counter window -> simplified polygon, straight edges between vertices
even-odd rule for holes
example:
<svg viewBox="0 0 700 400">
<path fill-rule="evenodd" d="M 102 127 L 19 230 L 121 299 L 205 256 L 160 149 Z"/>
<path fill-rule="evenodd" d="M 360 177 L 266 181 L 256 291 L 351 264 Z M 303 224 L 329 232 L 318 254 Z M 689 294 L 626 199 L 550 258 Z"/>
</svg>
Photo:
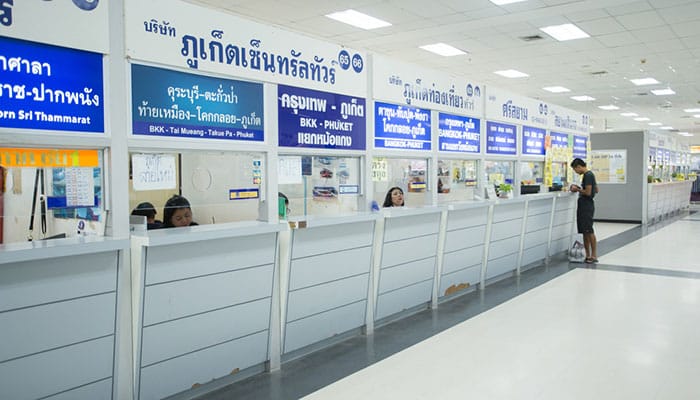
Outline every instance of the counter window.
<svg viewBox="0 0 700 400">
<path fill-rule="evenodd" d="M 361 178 L 360 157 L 310 156 L 284 155 L 279 157 L 278 164 L 278 180 L 279 191 L 288 198 L 289 204 L 286 211 L 289 216 L 332 215 L 359 211 L 359 199 L 361 192 Z"/>
<path fill-rule="evenodd" d="M 520 172 L 520 176 L 521 194 L 526 194 L 539 193 L 541 190 L 541 186 L 544 181 L 544 162 L 519 162 Z"/>
<path fill-rule="evenodd" d="M 0 243 L 7 243 L 88 235 L 104 236 L 105 228 L 103 156 L 102 150 L 38 149 L 3 148 L 0 152 Z"/>
<path fill-rule="evenodd" d="M 196 224 L 200 225 L 240 221 L 257 220 L 259 215 L 260 202 L 264 192 L 263 187 L 265 168 L 264 156 L 260 153 L 208 152 L 162 153 L 139 152 L 130 154 L 130 192 L 129 201 L 132 215 L 144 215 L 148 219 L 154 209 L 155 217 L 148 220 L 150 229 L 156 228 Z"/>
<path fill-rule="evenodd" d="M 380 208 L 382 207 L 389 189 L 395 187 L 399 187 L 404 193 L 404 202 L 407 207 L 420 207 L 431 204 L 431 200 L 427 189 L 429 182 L 427 167 L 428 163 L 426 159 L 414 159 L 382 158 L 373 158 L 372 166 L 373 192 L 373 200 L 377 202 Z"/>
<path fill-rule="evenodd" d="M 438 179 L 437 183 L 438 201 L 439 204 L 469 200 L 473 200 L 477 182 L 478 160 L 438 160 Z"/>
<path fill-rule="evenodd" d="M 513 161 L 493 161 L 487 160 L 484 165 L 484 169 L 486 181 L 491 185 L 509 184 L 513 185 L 513 178 L 514 174 L 513 169 Z"/>
<path fill-rule="evenodd" d="M 567 177 L 569 165 L 564 162 L 554 162 L 553 160 L 552 164 L 552 185 L 551 189 L 555 191 L 561 190 L 567 188 L 569 183 Z"/>
</svg>

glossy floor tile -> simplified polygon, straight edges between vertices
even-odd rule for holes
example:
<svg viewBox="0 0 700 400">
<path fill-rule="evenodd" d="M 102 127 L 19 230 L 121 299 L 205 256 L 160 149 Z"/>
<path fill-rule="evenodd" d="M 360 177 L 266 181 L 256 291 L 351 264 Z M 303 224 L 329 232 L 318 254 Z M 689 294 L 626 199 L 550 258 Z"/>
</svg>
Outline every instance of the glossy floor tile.
<svg viewBox="0 0 700 400">
<path fill-rule="evenodd" d="M 700 257 L 697 257 L 697 248 L 700 241 L 700 220 L 692 220 L 685 218 L 660 229 L 603 256 L 598 257 L 601 263 L 627 266 L 644 267 L 681 271 L 700 272 Z"/>
<path fill-rule="evenodd" d="M 696 340 L 695 328 L 700 325 L 700 280 L 587 269 L 576 269 L 412 347 L 309 395 L 306 399 L 432 399 L 465 398 L 484 399 L 700 399 L 700 386 L 692 375 L 700 372 L 700 341 Z M 668 390 L 673 390 L 673 397 L 668 397 Z"/>
<path fill-rule="evenodd" d="M 596 221 L 594 224 L 594 228 L 597 240 L 600 241 L 616 235 L 639 226 L 639 224 L 631 223 L 600 222 Z"/>
</svg>

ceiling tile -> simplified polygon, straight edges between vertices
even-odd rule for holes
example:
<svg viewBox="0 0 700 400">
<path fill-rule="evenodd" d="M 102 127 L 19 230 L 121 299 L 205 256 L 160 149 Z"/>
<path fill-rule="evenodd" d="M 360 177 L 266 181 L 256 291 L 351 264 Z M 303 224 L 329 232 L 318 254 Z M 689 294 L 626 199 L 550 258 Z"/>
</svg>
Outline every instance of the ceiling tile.
<svg viewBox="0 0 700 400">
<path fill-rule="evenodd" d="M 597 36 L 610 34 L 615 33 L 624 32 L 625 28 L 614 19 L 616 18 L 609 17 L 593 20 L 586 21 L 576 24 L 587 33 L 592 36 Z"/>
<path fill-rule="evenodd" d="M 646 1 L 638 1 L 629 3 L 625 2 L 624 4 L 607 6 L 605 9 L 610 15 L 615 16 L 619 16 L 653 10 L 652 6 Z"/>
<path fill-rule="evenodd" d="M 649 11 L 645 12 L 637 13 L 623 15 L 616 17 L 617 21 L 628 30 L 641 29 L 663 25 L 665 24 L 664 20 L 659 15 L 656 11 Z"/>
<path fill-rule="evenodd" d="M 636 38 L 629 32 L 621 32 L 623 33 L 618 33 L 606 35 L 596 36 L 596 39 L 600 41 L 604 45 L 611 48 L 618 47 L 631 44 L 636 44 L 641 42 Z"/>
</svg>

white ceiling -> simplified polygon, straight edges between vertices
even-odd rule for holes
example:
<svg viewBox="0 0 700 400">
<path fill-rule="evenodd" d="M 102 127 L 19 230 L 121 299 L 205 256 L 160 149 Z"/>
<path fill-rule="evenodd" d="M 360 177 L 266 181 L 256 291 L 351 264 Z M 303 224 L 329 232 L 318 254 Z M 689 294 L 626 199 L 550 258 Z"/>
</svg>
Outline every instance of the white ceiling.
<svg viewBox="0 0 700 400">
<path fill-rule="evenodd" d="M 694 133 L 691 143 L 700 143 L 700 119 L 682 111 L 688 108 L 700 108 L 700 0 L 531 0 L 499 7 L 486 0 L 234 0 L 189 0 L 248 18 L 360 50 L 379 53 L 486 84 L 583 112 L 593 116 L 593 131 L 654 129 L 648 122 L 659 122 L 676 130 Z M 388 21 L 393 26 L 367 31 L 333 21 L 324 15 L 349 8 Z M 590 38 L 558 42 L 537 28 L 573 22 L 589 34 Z M 421 50 L 419 46 L 442 41 L 469 53 L 461 56 L 443 57 Z M 530 74 L 528 78 L 510 79 L 494 75 L 493 70 L 515 69 Z M 628 79 L 652 77 L 662 83 L 648 86 L 634 86 Z M 546 86 L 563 86 L 572 90 L 568 93 L 552 94 L 541 89 Z M 619 115 L 623 112 L 632 112 L 651 119 L 640 123 Z M 650 89 L 672 88 L 677 94 L 669 96 L 654 96 Z M 589 95 L 597 100 L 583 103 L 569 99 L 575 95 Z M 603 111 L 597 106 L 615 104 L 621 110 Z M 521 37 L 539 34 L 543 39 L 526 42 Z"/>
</svg>

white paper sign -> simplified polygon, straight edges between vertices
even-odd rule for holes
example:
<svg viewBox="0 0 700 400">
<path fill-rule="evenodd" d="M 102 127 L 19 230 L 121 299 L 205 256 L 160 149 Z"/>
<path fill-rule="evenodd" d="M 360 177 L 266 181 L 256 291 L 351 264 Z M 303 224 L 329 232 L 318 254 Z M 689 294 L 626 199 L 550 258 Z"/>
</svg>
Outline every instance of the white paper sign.
<svg viewBox="0 0 700 400">
<path fill-rule="evenodd" d="M 173 189 L 177 188 L 176 175 L 176 164 L 174 155 L 148 154 L 134 154 L 132 157 L 132 172 L 133 190 L 138 191 Z"/>
<path fill-rule="evenodd" d="M 301 156 L 286 156 L 284 157 L 280 157 L 278 163 L 278 184 L 300 184 L 303 182 L 302 177 L 302 160 Z"/>
<path fill-rule="evenodd" d="M 87 206 L 95 206 L 95 196 L 94 185 L 93 168 L 65 168 L 65 175 L 66 204 L 68 207 Z"/>
</svg>

